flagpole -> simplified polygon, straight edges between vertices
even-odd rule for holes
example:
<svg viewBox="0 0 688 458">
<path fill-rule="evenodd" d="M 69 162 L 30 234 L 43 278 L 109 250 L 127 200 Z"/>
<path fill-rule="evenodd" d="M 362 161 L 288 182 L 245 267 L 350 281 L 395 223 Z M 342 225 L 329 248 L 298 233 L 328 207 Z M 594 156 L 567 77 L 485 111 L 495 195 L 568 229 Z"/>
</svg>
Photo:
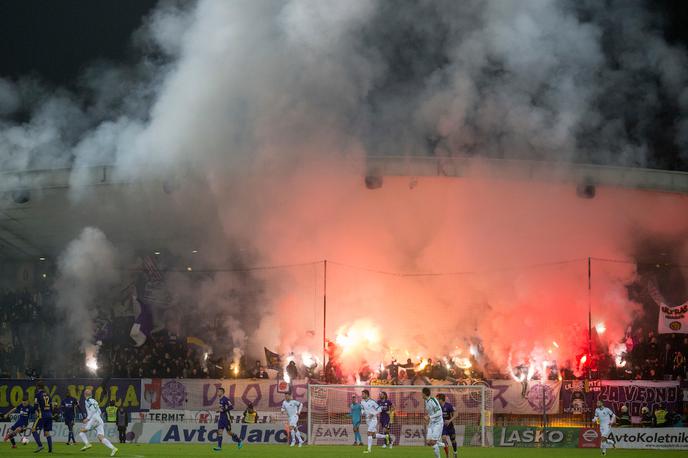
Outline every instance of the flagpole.
<svg viewBox="0 0 688 458">
<path fill-rule="evenodd" d="M 323 262 L 324 267 L 323 286 L 323 353 L 322 366 L 323 376 L 325 376 L 326 354 L 327 343 L 326 332 L 327 303 L 327 261 L 326 258 Z"/>
<path fill-rule="evenodd" d="M 588 378 L 591 379 L 592 350 L 592 326 L 591 303 L 591 257 L 588 257 L 588 320 L 589 324 L 588 335 L 588 357 L 591 361 L 588 361 Z"/>
</svg>

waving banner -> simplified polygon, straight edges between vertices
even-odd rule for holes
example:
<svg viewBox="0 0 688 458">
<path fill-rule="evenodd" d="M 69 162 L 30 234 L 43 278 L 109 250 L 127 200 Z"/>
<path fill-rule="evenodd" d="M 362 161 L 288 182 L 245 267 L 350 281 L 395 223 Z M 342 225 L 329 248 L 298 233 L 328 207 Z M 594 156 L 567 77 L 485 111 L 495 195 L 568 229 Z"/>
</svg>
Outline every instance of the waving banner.
<svg viewBox="0 0 688 458">
<path fill-rule="evenodd" d="M 685 334 L 688 333 L 688 301 L 676 306 L 672 306 L 667 303 L 654 281 L 649 281 L 647 289 L 649 294 L 658 306 L 659 310 L 658 323 L 658 334 L 677 333 Z"/>
</svg>

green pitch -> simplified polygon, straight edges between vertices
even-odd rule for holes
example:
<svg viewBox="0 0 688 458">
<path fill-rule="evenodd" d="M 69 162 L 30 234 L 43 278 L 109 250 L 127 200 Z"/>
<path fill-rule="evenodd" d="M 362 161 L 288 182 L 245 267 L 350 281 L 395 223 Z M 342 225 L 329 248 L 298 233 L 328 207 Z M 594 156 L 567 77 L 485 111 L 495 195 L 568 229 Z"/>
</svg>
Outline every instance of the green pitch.
<svg viewBox="0 0 688 458">
<path fill-rule="evenodd" d="M 391 450 L 374 447 L 372 455 L 363 455 L 363 447 L 325 446 L 305 446 L 301 449 L 284 446 L 248 445 L 239 451 L 234 445 L 226 447 L 220 452 L 214 452 L 211 445 L 166 445 L 132 444 L 118 445 L 119 450 L 118 457 L 126 458 L 171 457 L 231 457 L 254 458 L 264 457 L 327 458 L 342 458 L 371 456 L 389 458 L 434 457 L 431 448 L 411 447 L 398 447 Z M 515 448 L 463 448 L 458 455 L 462 458 L 488 458 L 492 457 L 507 458 L 596 458 L 601 456 L 600 451 L 593 449 L 563 449 L 559 448 L 539 449 Z M 24 446 L 19 445 L 17 449 L 11 449 L 7 443 L 0 445 L 0 456 L 5 457 L 68 456 L 93 457 L 109 457 L 109 450 L 95 442 L 93 448 L 85 452 L 79 452 L 79 446 L 67 446 L 63 444 L 56 444 L 52 455 L 47 454 L 47 447 L 40 454 L 34 454 L 35 444 Z M 686 451 L 618 450 L 610 450 L 606 458 L 647 458 L 656 457 L 677 458 L 685 455 Z M 440 456 L 444 457 L 443 450 Z"/>
</svg>

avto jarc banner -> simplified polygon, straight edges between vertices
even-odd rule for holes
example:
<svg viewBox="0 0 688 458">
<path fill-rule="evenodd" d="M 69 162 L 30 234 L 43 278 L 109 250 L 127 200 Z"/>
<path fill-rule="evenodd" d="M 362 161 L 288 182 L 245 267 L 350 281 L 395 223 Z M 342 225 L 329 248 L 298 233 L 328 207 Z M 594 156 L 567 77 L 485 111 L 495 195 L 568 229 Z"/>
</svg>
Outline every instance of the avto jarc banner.
<svg viewBox="0 0 688 458">
<path fill-rule="evenodd" d="M 216 444 L 218 437 L 217 425 L 189 422 L 160 424 L 152 423 L 136 423 L 128 425 L 128 440 L 133 443 L 168 444 Z M 231 429 L 247 444 L 287 444 L 288 433 L 284 426 L 279 424 L 234 424 Z M 234 444 L 225 432 L 224 441 L 225 446 L 230 447 Z M 305 429 L 302 425 L 301 430 L 303 438 L 307 439 Z"/>
</svg>

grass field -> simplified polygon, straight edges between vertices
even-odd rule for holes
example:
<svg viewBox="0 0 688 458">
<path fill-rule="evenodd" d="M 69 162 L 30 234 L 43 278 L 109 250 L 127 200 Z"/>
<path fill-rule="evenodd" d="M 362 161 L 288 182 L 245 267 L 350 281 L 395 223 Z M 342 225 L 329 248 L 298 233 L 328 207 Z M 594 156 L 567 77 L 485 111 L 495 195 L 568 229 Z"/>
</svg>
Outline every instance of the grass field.
<svg viewBox="0 0 688 458">
<path fill-rule="evenodd" d="M 210 445 L 174 445 L 126 444 L 117 446 L 120 450 L 117 456 L 125 458 L 170 457 L 240 456 L 245 458 L 272 457 L 287 457 L 340 458 L 370 456 L 363 454 L 363 447 L 322 446 L 304 447 L 300 449 L 283 446 L 258 445 L 246 446 L 240 451 L 234 446 L 225 447 L 222 452 L 214 452 Z M 458 455 L 463 458 L 487 458 L 491 457 L 510 458 L 572 458 L 597 457 L 601 456 L 598 449 L 570 449 L 486 448 L 463 448 Z M 389 450 L 375 447 L 372 456 L 398 458 L 433 457 L 432 449 L 417 447 L 400 447 Z M 657 457 L 676 458 L 687 455 L 684 451 L 622 450 L 610 450 L 607 457 L 612 458 L 646 458 Z M 94 443 L 94 447 L 86 452 L 80 452 L 78 446 L 67 446 L 63 444 L 56 444 L 53 455 L 58 456 L 104 457 L 109 455 L 109 450 L 99 444 Z M 16 449 L 11 449 L 8 444 L 0 444 L 0 457 L 33 457 L 46 454 L 47 448 L 39 454 L 34 454 L 35 444 L 20 446 Z"/>
</svg>

